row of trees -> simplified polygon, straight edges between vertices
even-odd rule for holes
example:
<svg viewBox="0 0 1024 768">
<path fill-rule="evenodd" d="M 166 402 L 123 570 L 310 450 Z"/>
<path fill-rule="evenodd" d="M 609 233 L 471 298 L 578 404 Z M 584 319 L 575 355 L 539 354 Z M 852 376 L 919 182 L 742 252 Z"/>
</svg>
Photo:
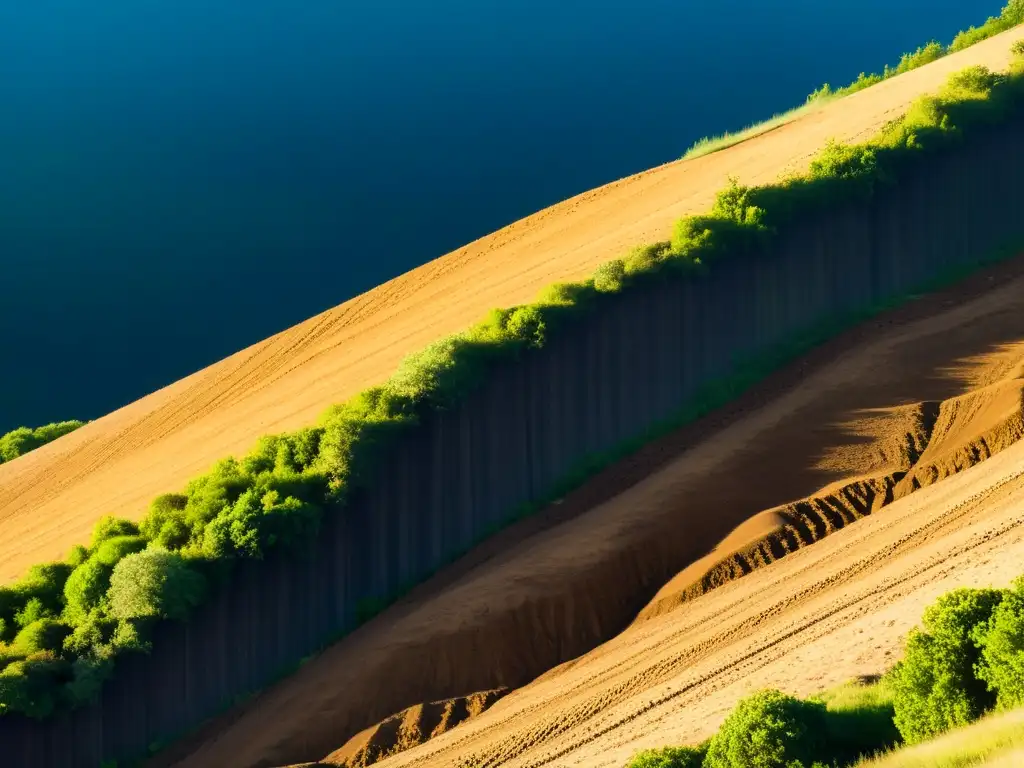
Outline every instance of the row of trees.
<svg viewBox="0 0 1024 768">
<path fill-rule="evenodd" d="M 438 342 L 405 360 L 389 381 L 331 409 L 316 427 L 263 438 L 245 458 L 224 460 L 179 493 L 158 497 L 141 523 L 109 518 L 100 521 L 88 546 L 77 546 L 64 561 L 36 566 L 18 583 L 0 590 L 0 713 L 16 712 L 43 719 L 59 708 L 92 702 L 121 654 L 146 650 L 160 621 L 183 619 L 225 580 L 235 562 L 261 559 L 278 548 L 303 549 L 315 535 L 325 514 L 339 514 L 355 491 L 368 487 L 389 446 L 433 411 L 455 406 L 480 384 L 497 363 L 545 346 L 565 324 L 600 308 L 602 298 L 670 276 L 700 279 L 717 265 L 762 246 L 789 223 L 845 201 L 871 195 L 876 187 L 913 172 L 912 164 L 929 162 L 928 155 L 952 148 L 978 130 L 1016 117 L 1024 108 L 1024 61 L 1006 76 L 975 67 L 955 75 L 940 93 L 923 99 L 869 143 L 852 146 L 831 144 L 815 158 L 807 175 L 753 190 L 733 183 L 719 195 L 711 213 L 679 221 L 671 242 L 640 248 L 603 266 L 587 281 L 551 286 L 534 304 L 495 311 L 471 329 Z"/>
</svg>

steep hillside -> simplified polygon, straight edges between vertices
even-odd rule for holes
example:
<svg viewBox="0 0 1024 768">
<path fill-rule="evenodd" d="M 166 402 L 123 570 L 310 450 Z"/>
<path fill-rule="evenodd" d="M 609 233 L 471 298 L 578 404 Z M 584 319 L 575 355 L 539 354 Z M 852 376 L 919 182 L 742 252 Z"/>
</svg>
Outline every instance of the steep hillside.
<svg viewBox="0 0 1024 768">
<path fill-rule="evenodd" d="M 866 137 L 901 112 L 917 95 L 936 88 L 950 73 L 973 63 L 999 69 L 1007 66 L 1009 42 L 1024 36 L 1019 28 L 837 102 L 760 137 L 712 155 L 659 167 L 570 199 L 422 267 L 126 407 L 0 469 L 0 580 L 11 580 L 33 563 L 57 557 L 87 537 L 93 522 L 104 513 L 139 518 L 154 495 L 177 488 L 221 457 L 247 449 L 259 435 L 308 424 L 328 405 L 386 377 L 404 355 L 445 334 L 466 327 L 492 307 L 529 300 L 539 288 L 554 281 L 580 277 L 637 242 L 665 237 L 673 221 L 682 214 L 704 210 L 729 174 L 747 183 L 767 182 L 788 171 L 801 169 L 829 137 L 852 141 Z"/>
<path fill-rule="evenodd" d="M 660 658 L 651 648 L 619 661 L 615 679 L 638 678 L 621 690 L 603 679 L 565 678 L 566 671 L 595 663 L 651 626 L 682 620 L 697 658 L 733 643 L 735 625 L 691 619 L 694 611 L 717 611 L 717 599 L 797 561 L 866 526 L 887 526 L 922 495 L 939 479 L 984 462 L 973 474 L 1011 451 L 1022 430 L 1021 378 L 1024 374 L 1024 259 L 1019 258 L 946 291 L 924 298 L 860 327 L 777 374 L 728 410 L 658 442 L 626 464 L 613 467 L 542 516 L 508 531 L 263 694 L 161 760 L 159 766 L 277 765 L 352 753 L 339 748 L 355 733 L 415 705 L 502 687 L 516 688 L 553 668 L 558 668 L 437 741 L 444 745 L 435 765 L 491 765 L 544 751 L 565 725 L 576 738 L 622 702 L 654 694 L 643 653 Z M 524 704 L 524 714 L 481 737 L 488 746 L 465 750 L 459 734 L 474 733 L 535 689 L 556 696 L 551 677 L 563 677 L 566 700 L 581 697 L 580 712 L 546 708 L 549 704 Z M 771 598 L 799 609 L 802 586 L 790 589 L 774 576 Z M 774 536 L 783 545 L 741 565 L 735 554 Z M 876 546 L 898 553 L 900 529 L 887 528 Z M 640 614 L 631 630 L 579 660 L 568 661 L 622 630 Z M 726 604 L 747 616 L 766 598 L 760 592 L 751 602 Z M 818 566 L 808 572 L 826 585 L 839 578 Z M 843 583 L 852 590 L 858 583 L 852 571 Z M 779 525 L 792 526 L 792 536 L 778 536 Z M 752 643 L 754 625 L 742 625 Z"/>
</svg>

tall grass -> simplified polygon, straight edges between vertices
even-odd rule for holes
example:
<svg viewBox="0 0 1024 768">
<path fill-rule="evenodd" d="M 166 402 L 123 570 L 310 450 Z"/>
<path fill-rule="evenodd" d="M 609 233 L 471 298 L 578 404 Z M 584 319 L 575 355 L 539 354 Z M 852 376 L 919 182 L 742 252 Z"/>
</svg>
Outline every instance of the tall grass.
<svg viewBox="0 0 1024 768">
<path fill-rule="evenodd" d="M 317 425 L 292 433 L 263 437 L 246 457 L 221 460 L 210 472 L 191 481 L 182 492 L 157 497 L 140 523 L 105 517 L 97 526 L 90 544 L 76 547 L 63 562 L 36 565 L 20 582 L 0 590 L 0 710 L 45 718 L 59 709 L 93 701 L 122 654 L 148 650 L 153 626 L 169 619 L 187 620 L 189 611 L 209 596 L 234 562 L 259 559 L 280 548 L 303 550 L 317 533 L 323 515 L 344 511 L 351 493 L 372 483 L 387 448 L 434 410 L 456 406 L 487 377 L 496 364 L 547 345 L 566 323 L 600 310 L 604 296 L 634 290 L 657 279 L 700 279 L 719 263 L 775 237 L 779 227 L 792 219 L 809 217 L 841 201 L 872 195 L 876 187 L 895 181 L 938 152 L 954 148 L 976 131 L 1024 110 L 1024 72 L 1000 76 L 977 67 L 955 75 L 939 94 L 925 98 L 868 144 L 850 146 L 830 144 L 813 160 L 808 174 L 756 189 L 732 184 L 720 193 L 710 214 L 679 220 L 670 242 L 640 248 L 599 268 L 590 280 L 547 287 L 533 304 L 497 310 L 468 330 L 439 341 L 407 358 L 388 381 L 328 410 Z"/>
<path fill-rule="evenodd" d="M 990 715 L 972 724 L 921 744 L 896 750 L 861 761 L 857 768 L 968 768 L 972 766 L 996 765 L 996 761 L 1004 762 L 1008 766 L 1024 766 L 1024 709 Z"/>
</svg>

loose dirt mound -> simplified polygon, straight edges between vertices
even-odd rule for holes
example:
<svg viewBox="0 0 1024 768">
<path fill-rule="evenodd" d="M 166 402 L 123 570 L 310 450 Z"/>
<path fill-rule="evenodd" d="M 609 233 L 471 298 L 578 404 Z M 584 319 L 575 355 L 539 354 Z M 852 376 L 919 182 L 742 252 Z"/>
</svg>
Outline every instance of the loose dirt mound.
<svg viewBox="0 0 1024 768">
<path fill-rule="evenodd" d="M 321 759 L 353 735 L 416 703 L 501 687 L 518 688 L 545 672 L 543 679 L 505 698 L 499 708 L 407 752 L 414 756 L 508 710 L 527 690 L 578 685 L 582 697 L 590 690 L 576 671 L 609 653 L 609 644 L 576 658 L 626 628 L 662 586 L 661 599 L 696 583 L 669 581 L 730 535 L 760 537 L 781 521 L 791 525 L 800 512 L 817 516 L 802 533 L 808 542 L 894 494 L 898 474 L 950 452 L 934 445 L 960 445 L 998 430 L 1019 406 L 1018 368 L 1024 363 L 1024 258 L 940 294 L 927 297 L 858 328 L 773 378 L 735 405 L 727 422 L 720 415 L 644 449 L 645 459 L 613 468 L 545 514 L 514 528 L 411 596 L 304 666 L 295 674 L 156 763 L 194 766 L 277 765 Z M 521 713 L 507 749 L 466 765 L 494 765 L 543 746 L 579 720 L 533 720 Z M 707 603 L 846 534 L 843 530 L 667 614 L 689 616 L 695 605 Z M 689 637 L 706 652 L 733 641 L 726 628 L 713 621 L 691 629 Z M 584 710 L 598 714 L 624 700 L 625 692 L 604 688 Z M 773 599 L 800 600 L 800 589 L 777 585 Z M 460 764 L 467 753 L 447 750 L 439 765 Z M 850 531 L 899 513 L 888 510 L 849 527 Z M 812 498 L 843 500 L 841 506 L 792 503 Z M 658 616 L 636 625 L 623 639 L 665 620 Z M 595 499 L 591 487 L 617 488 L 617 494 Z M 897 504 L 915 501 L 927 488 Z"/>
<path fill-rule="evenodd" d="M 0 468 L 0 581 L 13 580 L 33 564 L 63 556 L 71 546 L 86 540 L 95 521 L 106 513 L 138 519 L 157 494 L 177 490 L 222 457 L 248 450 L 261 434 L 307 426 L 329 405 L 387 377 L 405 355 L 442 336 L 468 327 L 492 308 L 526 302 L 551 282 L 580 278 L 637 243 L 667 238 L 674 221 L 684 214 L 705 211 L 730 174 L 749 184 L 770 182 L 785 172 L 806 168 L 812 155 L 831 137 L 850 141 L 869 137 L 922 93 L 936 90 L 952 72 L 974 63 L 1005 70 L 1011 41 L 1024 37 L 1023 27 L 829 105 L 759 137 L 705 157 L 670 163 L 585 193 L 536 214 L 421 267 L 90 424 L 68 436 Z"/>
<path fill-rule="evenodd" d="M 716 553 L 689 567 L 672 580 L 639 615 L 639 622 L 665 613 L 720 586 L 780 559 L 915 491 L 970 468 L 1009 447 L 1024 437 L 1024 379 L 1013 379 L 941 403 L 927 402 L 903 410 L 912 428 L 903 435 L 893 433 L 889 444 L 899 446 L 893 459 L 903 458 L 908 466 L 881 477 L 855 481 L 839 488 L 763 513 L 754 520 L 771 519 L 778 523 L 770 530 L 757 537 L 741 538 L 739 529 L 715 549 Z"/>
<path fill-rule="evenodd" d="M 481 714 L 507 693 L 508 689 L 498 689 L 411 707 L 358 734 L 342 747 L 324 758 L 318 765 L 346 768 L 365 768 L 393 755 L 406 750 L 449 731 L 461 723 Z"/>
</svg>

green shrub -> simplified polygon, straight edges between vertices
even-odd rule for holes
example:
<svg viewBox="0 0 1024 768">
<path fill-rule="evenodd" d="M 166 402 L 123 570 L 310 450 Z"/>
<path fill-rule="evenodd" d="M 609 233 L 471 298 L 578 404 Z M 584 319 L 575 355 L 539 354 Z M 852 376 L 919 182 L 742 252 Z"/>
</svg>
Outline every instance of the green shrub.
<svg viewBox="0 0 1024 768">
<path fill-rule="evenodd" d="M 595 290 L 604 293 L 617 293 L 622 290 L 624 280 L 626 274 L 625 265 L 625 261 L 621 259 L 617 259 L 605 263 L 596 270 L 593 277 Z"/>
<path fill-rule="evenodd" d="M 699 747 L 691 747 L 687 746 L 675 747 L 670 746 L 658 749 L 645 750 L 635 755 L 628 764 L 626 768 L 702 768 L 707 750 L 706 744 Z"/>
<path fill-rule="evenodd" d="M 131 521 L 111 516 L 104 516 L 95 525 L 92 537 L 91 548 L 95 550 L 98 545 L 109 539 L 127 536 L 138 536 L 140 532 L 138 526 Z"/>
<path fill-rule="evenodd" d="M 1013 27 L 1024 23 L 1024 0 L 1009 0 L 1008 4 L 1001 10 L 1000 18 L 1006 23 L 1007 27 Z"/>
<path fill-rule="evenodd" d="M 28 656 L 43 651 L 59 653 L 63 650 L 64 641 L 71 633 L 71 628 L 65 623 L 51 619 L 39 619 L 23 628 L 16 636 L 11 646 Z"/>
<path fill-rule="evenodd" d="M 1016 581 L 1013 588 L 1006 593 L 1002 601 L 994 611 L 987 626 L 979 631 L 978 636 L 982 648 L 981 659 L 977 669 L 978 677 L 987 684 L 990 690 L 996 694 L 997 704 L 1001 709 L 1024 706 L 1024 576 Z"/>
<path fill-rule="evenodd" d="M 81 624 L 94 610 L 98 609 L 104 604 L 113 568 L 95 558 L 91 558 L 74 569 L 67 581 L 64 589 L 65 605 L 63 614 L 66 620 L 73 625 Z"/>
<path fill-rule="evenodd" d="M 704 764 L 705 768 L 808 768 L 821 759 L 825 751 L 826 706 L 820 702 L 804 701 L 774 690 L 759 692 L 741 701 L 710 740 Z"/>
<path fill-rule="evenodd" d="M 142 536 L 134 535 L 123 535 L 105 539 L 97 545 L 92 557 L 98 562 L 111 567 L 115 566 L 118 562 L 126 556 L 140 551 L 146 548 L 148 542 Z"/>
<path fill-rule="evenodd" d="M 163 550 L 151 549 L 127 556 L 116 565 L 110 580 L 110 616 L 121 620 L 155 618 L 184 619 L 192 608 L 201 603 L 205 592 L 205 581 L 202 575 L 191 569 L 180 555 Z"/>
<path fill-rule="evenodd" d="M 82 426 L 85 422 L 75 421 L 67 421 L 47 425 L 34 429 L 23 427 L 18 428 L 0 436 L 0 463 L 10 461 L 58 438 Z"/>
<path fill-rule="evenodd" d="M 23 660 L 10 663 L 0 674 L 0 715 L 9 712 L 20 712 L 34 718 L 41 719 L 52 714 L 58 703 L 60 685 L 71 679 L 71 666 L 50 652 L 39 652 Z"/>
<path fill-rule="evenodd" d="M 17 627 L 24 628 L 40 620 L 48 618 L 53 618 L 55 614 L 51 612 L 47 609 L 39 598 L 33 597 L 28 600 L 22 609 L 15 614 L 14 622 Z"/>
<path fill-rule="evenodd" d="M 71 548 L 65 562 L 72 568 L 72 569 L 85 562 L 90 556 L 90 550 L 86 547 L 82 545 L 76 545 Z"/>
<path fill-rule="evenodd" d="M 944 595 L 924 612 L 923 629 L 911 631 L 907 641 L 905 658 L 890 671 L 888 679 L 894 694 L 894 722 L 906 742 L 916 743 L 954 727 L 965 725 L 975 720 L 995 703 L 995 697 L 975 675 L 975 666 L 980 659 L 979 635 L 1004 596 L 1000 590 L 961 588 Z"/>
</svg>

